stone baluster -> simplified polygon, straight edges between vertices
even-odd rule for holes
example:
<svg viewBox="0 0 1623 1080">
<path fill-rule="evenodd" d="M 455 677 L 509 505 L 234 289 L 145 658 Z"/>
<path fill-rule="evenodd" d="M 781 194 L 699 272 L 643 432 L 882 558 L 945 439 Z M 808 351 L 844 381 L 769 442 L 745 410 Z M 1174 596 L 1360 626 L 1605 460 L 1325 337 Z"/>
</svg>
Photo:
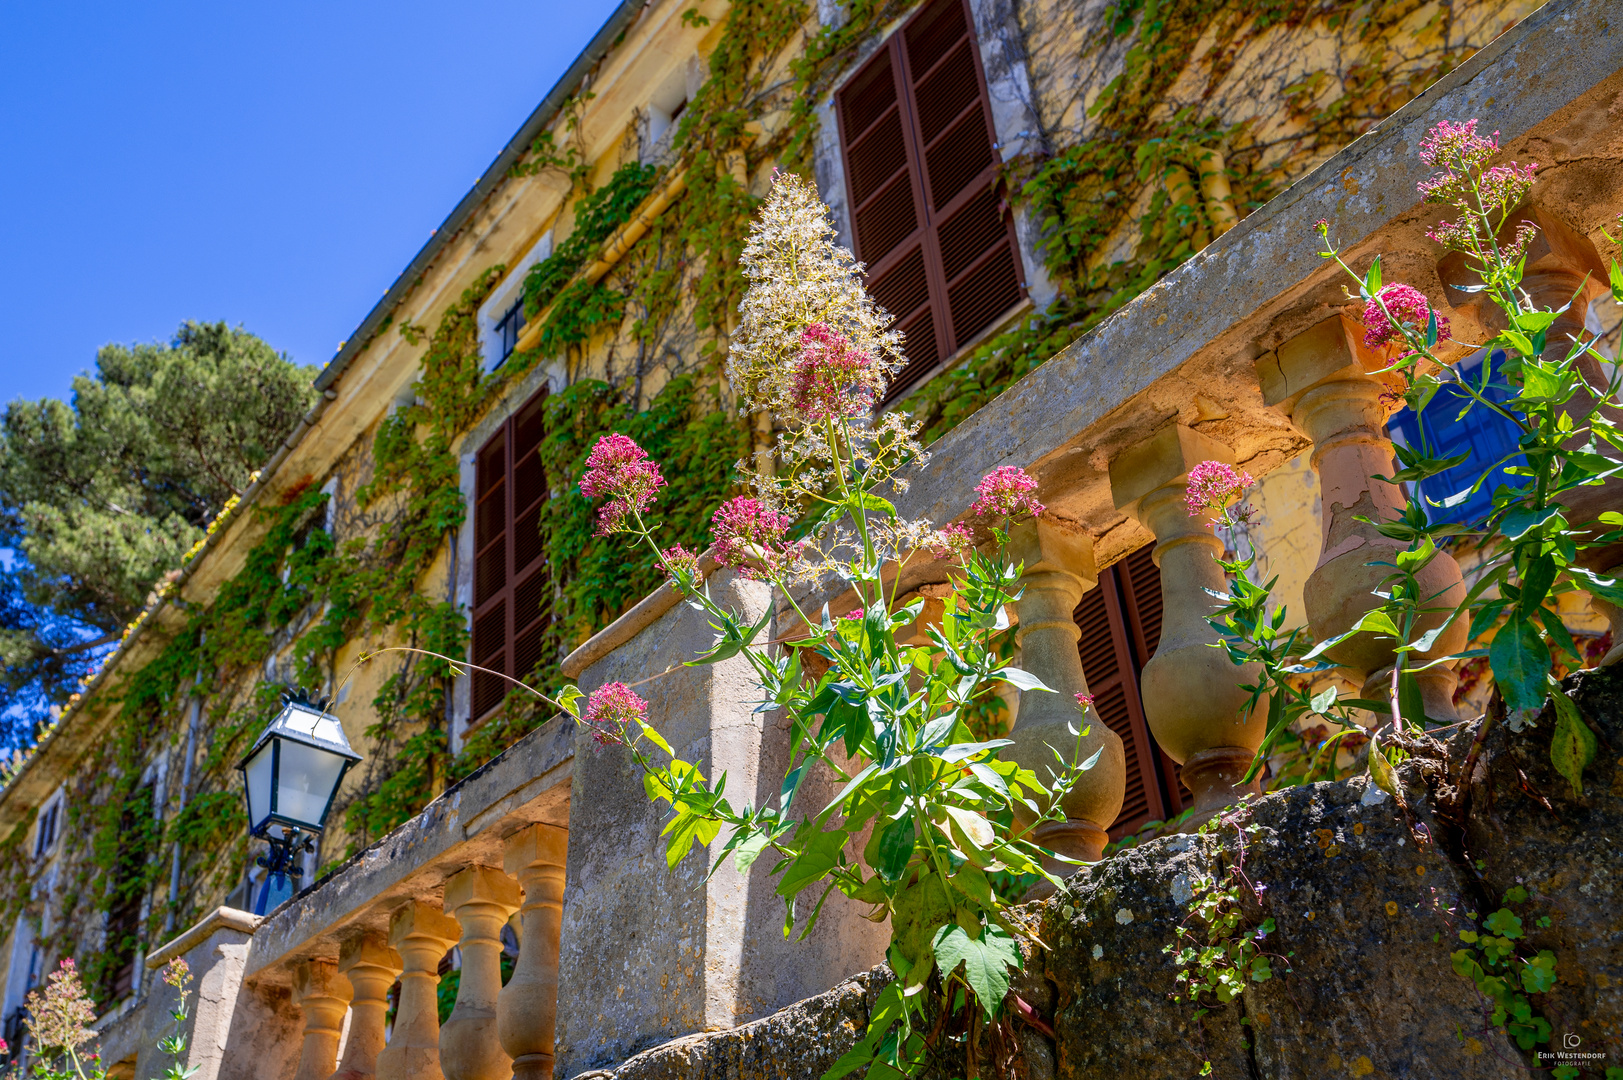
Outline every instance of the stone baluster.
<svg viewBox="0 0 1623 1080">
<path fill-rule="evenodd" d="M 1374 563 L 1389 562 L 1407 545 L 1383 536 L 1358 517 L 1387 522 L 1401 516 L 1407 502 L 1399 487 L 1374 478 L 1394 470 L 1392 446 L 1384 431 L 1392 406 L 1391 385 L 1368 373 L 1385 365 L 1361 344 L 1362 328 L 1345 314 L 1337 314 L 1292 339 L 1256 362 L 1264 403 L 1280 407 L 1313 442 L 1312 463 L 1320 478 L 1323 531 L 1321 557 L 1304 588 L 1305 615 L 1317 640 L 1344 633 L 1383 601 L 1375 595 L 1392 570 Z M 1329 649 L 1326 655 L 1364 680 L 1365 697 L 1385 698 L 1396 653 L 1391 639 L 1363 633 Z M 1448 553 L 1440 553 L 1417 575 L 1426 607 L 1451 608 L 1464 601 L 1465 588 L 1459 566 Z M 1446 723 L 1458 719 L 1452 698 L 1458 679 L 1452 665 L 1437 665 L 1417 675 L 1427 717 Z M 1462 648 L 1469 628 L 1462 619 L 1441 636 L 1423 658 L 1449 654 Z M 1417 619 L 1416 637 L 1441 623 L 1440 614 Z"/>
<path fill-rule="evenodd" d="M 293 1000 L 302 1009 L 304 1021 L 303 1046 L 295 1080 L 329 1080 L 335 1069 L 339 1042 L 352 990 L 348 980 L 340 973 L 335 960 L 317 958 L 297 962 L 293 972 Z"/>
<path fill-rule="evenodd" d="M 1092 861 L 1101 858 L 1109 827 L 1121 811 L 1125 793 L 1126 765 L 1123 741 L 1090 709 L 1085 717 L 1074 695 L 1088 693 L 1078 649 L 1080 633 L 1072 615 L 1084 592 L 1098 584 L 1091 539 L 1081 531 L 1045 520 L 1014 527 L 1008 556 L 1023 565 L 1021 598 L 1016 604 L 1021 665 L 1054 691 L 1022 691 L 1008 755 L 1046 781 L 1056 766 L 1054 749 L 1067 761 L 1087 759 L 1099 751 L 1099 758 L 1061 802 L 1066 820 L 1047 822 L 1032 834 L 1033 841 L 1064 856 Z M 1074 871 L 1076 867 L 1058 863 L 1049 868 L 1060 876 Z M 1079 747 L 1072 729 L 1090 728 Z"/>
<path fill-rule="evenodd" d="M 387 1047 L 377 1056 L 378 1080 L 444 1080 L 440 1062 L 437 993 L 439 964 L 460 933 L 457 922 L 430 904 L 416 900 L 397 910 L 391 919 L 388 943 L 402 956 L 401 986 L 395 1022 Z"/>
<path fill-rule="evenodd" d="M 506 839 L 504 867 L 523 886 L 524 898 L 519 917 L 520 952 L 512 976 L 501 992 L 497 1009 L 499 1037 L 512 1059 L 513 1080 L 549 1080 L 553 1077 L 563 889 L 569 831 L 557 826 L 537 822 Z"/>
<path fill-rule="evenodd" d="M 496 1004 L 501 987 L 500 958 L 502 950 L 501 930 L 512 913 L 520 907 L 521 895 L 518 883 L 498 869 L 475 865 L 459 871 L 446 882 L 444 908 L 459 922 L 461 967 L 455 1007 L 440 1031 L 440 1060 L 447 1080 L 507 1080 L 512 1071 L 511 1060 L 497 1037 Z"/>
<path fill-rule="evenodd" d="M 388 945 L 383 935 L 374 932 L 349 940 L 341 947 L 338 968 L 353 988 L 349 1031 L 344 1047 L 343 1058 L 331 1080 L 375 1080 L 379 1055 L 385 1045 L 385 1028 L 388 992 L 403 968 L 403 961 L 399 953 Z"/>
<path fill-rule="evenodd" d="M 1243 792 L 1261 790 L 1257 781 L 1246 787 L 1239 785 L 1266 733 L 1266 700 L 1254 711 L 1246 709 L 1250 695 L 1239 687 L 1259 679 L 1258 665 L 1236 667 L 1216 644 L 1220 637 L 1207 620 L 1217 602 L 1210 594 L 1226 592 L 1225 574 L 1216 562 L 1224 547 L 1212 531 L 1213 514 L 1190 515 L 1186 502 L 1188 471 L 1206 459 L 1235 464 L 1230 448 L 1176 423 L 1112 460 L 1109 471 L 1115 505 L 1147 526 L 1157 539 L 1153 557 L 1160 570 L 1164 620 L 1156 652 L 1141 671 L 1141 691 L 1146 718 L 1159 746 L 1181 766 L 1181 780 L 1193 795 L 1196 825 L 1236 801 Z"/>
</svg>

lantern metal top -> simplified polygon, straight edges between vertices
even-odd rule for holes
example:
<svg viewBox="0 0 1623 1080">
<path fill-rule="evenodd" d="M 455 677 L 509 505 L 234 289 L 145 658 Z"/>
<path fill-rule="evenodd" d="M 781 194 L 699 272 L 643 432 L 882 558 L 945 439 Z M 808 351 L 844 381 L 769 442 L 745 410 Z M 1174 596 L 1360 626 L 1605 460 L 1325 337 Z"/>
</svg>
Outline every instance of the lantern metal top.
<svg viewBox="0 0 1623 1080">
<path fill-rule="evenodd" d="M 282 694 L 284 708 L 267 727 L 238 764 L 237 769 L 241 771 L 259 748 L 273 737 L 282 737 L 320 748 L 344 757 L 352 764 L 363 758 L 352 749 L 339 719 L 325 710 L 328 698 L 312 699 L 307 691 L 300 689 L 289 689 Z"/>
<path fill-rule="evenodd" d="M 283 707 L 236 766 L 243 779 L 251 834 L 277 840 L 269 831 L 273 825 L 282 825 L 285 841 L 300 831 L 321 832 L 344 775 L 361 757 L 350 745 L 339 718 L 325 711 L 326 699 L 313 700 L 303 691 L 291 690 L 283 694 Z"/>
</svg>

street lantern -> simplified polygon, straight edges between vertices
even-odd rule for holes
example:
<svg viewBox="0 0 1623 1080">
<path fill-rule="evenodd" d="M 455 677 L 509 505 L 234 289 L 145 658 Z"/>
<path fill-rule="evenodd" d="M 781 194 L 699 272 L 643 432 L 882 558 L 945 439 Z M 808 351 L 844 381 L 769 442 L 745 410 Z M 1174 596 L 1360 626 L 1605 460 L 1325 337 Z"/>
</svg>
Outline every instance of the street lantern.
<svg viewBox="0 0 1623 1080">
<path fill-rule="evenodd" d="M 302 876 L 294 855 L 295 849 L 313 850 L 314 835 L 322 830 L 344 774 L 362 758 L 352 750 L 338 718 L 325 711 L 325 700 L 312 702 L 304 691 L 288 691 L 283 698 L 284 706 L 237 767 L 243 778 L 250 834 L 268 841 L 271 850 L 257 862 L 268 871 L 254 913 L 264 915 L 274 881 L 281 892 L 287 888 L 286 878 Z"/>
</svg>

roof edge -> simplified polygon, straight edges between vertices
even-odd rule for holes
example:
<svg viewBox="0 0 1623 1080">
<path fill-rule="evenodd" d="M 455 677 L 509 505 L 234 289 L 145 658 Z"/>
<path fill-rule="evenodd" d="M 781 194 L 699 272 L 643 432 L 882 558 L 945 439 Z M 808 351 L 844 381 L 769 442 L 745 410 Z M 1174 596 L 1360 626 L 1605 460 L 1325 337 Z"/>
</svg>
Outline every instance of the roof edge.
<svg viewBox="0 0 1623 1080">
<path fill-rule="evenodd" d="M 578 85 L 617 42 L 619 37 L 651 0 L 623 0 L 617 8 L 467 194 L 460 201 L 315 379 L 314 388 L 325 391 L 339 378 L 421 276 L 502 181 L 532 143 L 551 123 Z"/>
</svg>

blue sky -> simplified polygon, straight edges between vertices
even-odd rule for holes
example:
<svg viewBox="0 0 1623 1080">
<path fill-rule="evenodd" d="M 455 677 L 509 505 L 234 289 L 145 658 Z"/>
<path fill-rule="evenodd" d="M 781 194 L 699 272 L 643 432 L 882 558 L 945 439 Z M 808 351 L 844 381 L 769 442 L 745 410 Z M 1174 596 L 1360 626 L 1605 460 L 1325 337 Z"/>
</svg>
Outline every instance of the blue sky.
<svg viewBox="0 0 1623 1080">
<path fill-rule="evenodd" d="M 0 5 L 0 193 L 8 228 L 0 259 L 0 400 L 68 395 L 72 375 L 91 367 L 102 343 L 165 340 L 186 318 L 241 324 L 302 363 L 325 364 L 522 123 L 615 7 L 613 0 L 485 0 L 477 4 L 404 0 L 287 0 L 274 4 L 179 2 L 69 2 Z"/>
</svg>

